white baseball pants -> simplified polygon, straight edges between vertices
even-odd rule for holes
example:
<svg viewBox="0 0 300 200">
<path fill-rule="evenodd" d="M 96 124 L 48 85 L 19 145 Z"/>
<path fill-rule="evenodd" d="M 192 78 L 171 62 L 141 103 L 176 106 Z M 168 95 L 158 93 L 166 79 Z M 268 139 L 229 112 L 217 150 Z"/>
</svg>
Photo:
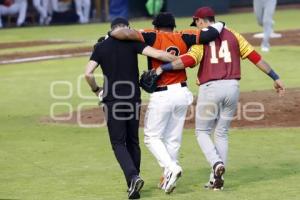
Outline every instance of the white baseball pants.
<svg viewBox="0 0 300 200">
<path fill-rule="evenodd" d="M 275 12 L 277 1 L 278 0 L 254 0 L 253 2 L 254 10 L 257 20 L 260 26 L 263 26 L 264 38 L 263 36 L 262 46 L 265 47 L 269 48 L 270 46 L 270 42 L 269 44 L 270 37 L 273 31 L 273 15 Z"/>
<path fill-rule="evenodd" d="M 82 23 L 88 23 L 89 21 L 89 17 L 91 5 L 91 0 L 75 0 L 76 12 L 79 17 L 79 22 Z"/>
<path fill-rule="evenodd" d="M 36 8 L 39 13 L 40 17 L 39 22 L 40 24 L 44 24 L 46 21 L 48 16 L 49 4 L 49 0 L 33 0 L 33 4 L 35 8 Z"/>
<path fill-rule="evenodd" d="M 144 140 L 145 144 L 149 149 L 156 159 L 161 167 L 167 169 L 171 169 L 178 164 L 178 155 L 181 144 L 182 138 L 182 133 L 184 125 L 186 114 L 188 107 L 193 101 L 193 96 L 187 87 L 183 87 L 179 84 L 175 84 L 171 85 L 168 85 L 168 90 L 165 91 L 155 92 L 151 95 L 150 100 L 147 111 L 145 117 L 145 122 L 144 131 L 145 135 Z"/>
<path fill-rule="evenodd" d="M 2 27 L 2 23 L 1 16 L 6 15 L 11 15 L 18 14 L 17 22 L 17 26 L 21 26 L 25 21 L 27 8 L 27 0 L 16 0 L 15 3 L 8 7 L 1 5 L 0 6 L 0 28 Z"/>
</svg>

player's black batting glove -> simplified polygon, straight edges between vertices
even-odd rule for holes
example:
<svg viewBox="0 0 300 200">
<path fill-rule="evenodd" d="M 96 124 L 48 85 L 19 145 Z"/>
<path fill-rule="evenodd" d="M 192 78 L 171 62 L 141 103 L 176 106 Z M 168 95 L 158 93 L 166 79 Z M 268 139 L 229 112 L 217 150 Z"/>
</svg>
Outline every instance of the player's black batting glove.
<svg viewBox="0 0 300 200">
<path fill-rule="evenodd" d="M 157 80 L 159 79 L 160 75 L 157 75 L 155 70 L 151 70 L 147 71 L 144 71 L 142 75 L 141 74 L 140 83 L 140 87 L 142 87 L 145 91 L 149 93 L 153 93 L 157 88 Z"/>
</svg>

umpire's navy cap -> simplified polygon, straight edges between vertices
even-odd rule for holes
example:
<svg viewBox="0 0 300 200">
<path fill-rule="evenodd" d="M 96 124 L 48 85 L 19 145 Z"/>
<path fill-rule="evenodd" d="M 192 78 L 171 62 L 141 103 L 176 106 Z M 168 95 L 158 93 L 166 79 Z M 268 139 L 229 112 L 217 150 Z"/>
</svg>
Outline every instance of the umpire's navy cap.
<svg viewBox="0 0 300 200">
<path fill-rule="evenodd" d="M 120 17 L 118 17 L 114 19 L 111 23 L 111 28 L 116 25 L 118 24 L 122 24 L 128 26 L 129 26 L 129 23 L 127 19 Z"/>
<path fill-rule="evenodd" d="M 214 17 L 215 15 L 215 13 L 213 9 L 209 7 L 202 7 L 198 8 L 195 12 L 193 16 L 193 22 L 189 25 L 192 26 L 196 26 L 195 19 L 202 18 L 210 17 Z"/>
<path fill-rule="evenodd" d="M 176 27 L 174 15 L 169 12 L 161 12 L 163 13 L 159 13 L 154 19 L 152 23 L 155 27 L 160 28 L 172 28 Z"/>
</svg>

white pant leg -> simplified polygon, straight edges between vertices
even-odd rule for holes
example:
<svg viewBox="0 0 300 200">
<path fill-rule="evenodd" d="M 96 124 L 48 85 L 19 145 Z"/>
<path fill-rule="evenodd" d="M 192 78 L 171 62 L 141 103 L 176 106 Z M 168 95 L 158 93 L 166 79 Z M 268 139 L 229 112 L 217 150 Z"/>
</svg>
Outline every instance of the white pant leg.
<svg viewBox="0 0 300 200">
<path fill-rule="evenodd" d="M 89 21 L 90 13 L 91 4 L 91 0 L 83 0 L 83 14 L 85 22 L 86 23 L 90 22 Z"/>
<path fill-rule="evenodd" d="M 42 5 L 42 0 L 33 0 L 33 5 L 39 13 L 39 15 L 43 15 L 43 11 L 44 13 Z"/>
<path fill-rule="evenodd" d="M 223 102 L 220 106 L 220 115 L 216 126 L 214 135 L 215 139 L 215 144 L 217 151 L 225 165 L 227 164 L 228 148 L 228 131 L 232 120 L 235 114 L 238 102 L 239 96 L 239 87 L 238 82 L 232 82 L 232 84 L 226 84 L 226 90 L 223 90 L 223 91 L 225 98 Z M 223 86 L 225 85 L 221 86 L 219 87 L 225 87 Z"/>
<path fill-rule="evenodd" d="M 176 105 L 178 106 L 174 106 L 173 113 L 167 125 L 166 131 L 164 133 L 164 143 L 170 156 L 171 156 L 172 161 L 179 163 L 178 160 L 178 154 L 181 146 L 182 138 L 182 133 L 185 120 L 185 118 L 188 106 L 186 105 Z"/>
<path fill-rule="evenodd" d="M 5 14 L 4 13 L 6 12 L 7 7 L 6 7 L 2 5 L 0 5 L 0 28 L 2 28 L 3 27 L 2 20 L 1 16 Z"/>
<path fill-rule="evenodd" d="M 172 97 L 174 104 L 172 110 L 172 114 L 170 119 L 167 125 L 166 130 L 164 133 L 164 142 L 167 149 L 170 155 L 172 160 L 178 164 L 178 156 L 181 145 L 182 140 L 182 136 L 185 120 L 188 107 L 192 102 L 193 100 L 193 94 L 189 91 L 187 87 L 181 87 L 183 88 L 179 88 L 175 93 L 171 89 L 169 92 Z"/>
<path fill-rule="evenodd" d="M 19 1 L 15 3 L 9 7 L 1 6 L 0 9 L 0 16 L 7 15 L 11 15 L 18 14 L 17 25 L 18 26 L 22 25 L 24 22 L 26 17 L 27 5 L 27 1 L 25 0 L 23 1 Z M 0 22 L 0 25 L 2 25 L 2 22 Z"/>
<path fill-rule="evenodd" d="M 42 0 L 43 8 L 45 13 L 45 17 L 47 17 L 49 12 L 50 0 Z"/>
<path fill-rule="evenodd" d="M 265 3 L 265 7 L 263 17 L 263 25 L 264 37 L 262 42 L 262 46 L 265 47 L 270 47 L 270 42 L 269 44 L 270 37 L 273 31 L 273 15 L 275 11 L 277 2 L 276 0 L 267 0 Z"/>
<path fill-rule="evenodd" d="M 57 12 L 58 10 L 58 0 L 50 0 L 50 4 L 51 4 L 50 8 L 50 12 L 53 13 L 53 11 Z"/>
<path fill-rule="evenodd" d="M 79 22 L 81 23 L 85 23 L 85 19 L 83 13 L 83 0 L 75 0 L 75 2 L 76 14 L 77 14 L 79 18 Z"/>
<path fill-rule="evenodd" d="M 164 168 L 170 168 L 174 164 L 163 142 L 163 134 L 166 128 L 167 122 L 169 121 L 171 113 L 171 104 L 169 97 L 163 92 L 156 92 L 151 95 L 150 100 L 147 111 L 145 117 L 144 134 L 144 140 L 145 144 L 157 160 L 160 166 Z"/>
<path fill-rule="evenodd" d="M 40 24 L 41 24 L 45 23 L 46 17 L 47 19 L 48 11 L 49 0 L 33 0 L 33 4 L 35 8 L 36 8 L 39 13 L 40 17 Z"/>
<path fill-rule="evenodd" d="M 210 84 L 212 85 L 207 86 L 204 84 L 199 87 L 199 91 L 196 109 L 196 126 L 195 130 L 198 143 L 200 147 L 208 162 L 210 163 L 211 167 L 217 162 L 222 160 L 215 146 L 211 137 L 212 132 L 215 127 L 216 123 L 219 113 L 219 105 L 221 98 L 219 93 L 218 95 L 218 90 L 214 83 Z"/>
<path fill-rule="evenodd" d="M 19 13 L 19 8 L 20 10 L 19 4 L 15 3 L 14 4 L 8 7 L 4 6 L 0 6 L 0 8 L 1 16 L 6 15 L 13 15 Z"/>
<path fill-rule="evenodd" d="M 254 0 L 253 3 L 253 7 L 254 11 L 257 21 L 260 26 L 263 26 L 263 22 L 264 8 L 264 1 L 260 0 Z"/>
<path fill-rule="evenodd" d="M 19 8 L 18 6 L 19 13 L 17 21 L 17 26 L 18 26 L 22 25 L 25 21 L 26 17 L 27 7 L 28 5 L 27 0 L 25 0 L 19 3 L 18 4 Z"/>
</svg>

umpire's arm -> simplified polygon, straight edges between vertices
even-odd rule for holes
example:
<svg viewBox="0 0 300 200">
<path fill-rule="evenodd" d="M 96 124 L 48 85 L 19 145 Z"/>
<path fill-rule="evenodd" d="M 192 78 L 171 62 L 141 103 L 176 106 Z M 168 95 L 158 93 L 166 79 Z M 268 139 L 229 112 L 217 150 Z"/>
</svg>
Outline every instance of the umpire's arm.
<svg viewBox="0 0 300 200">
<path fill-rule="evenodd" d="M 97 84 L 95 79 L 94 74 L 93 74 L 98 65 L 98 63 L 92 60 L 90 60 L 87 64 L 85 70 L 85 78 L 87 82 L 91 88 L 92 91 L 98 96 L 98 95 L 101 90 L 101 89 Z"/>
<path fill-rule="evenodd" d="M 140 41 L 144 41 L 144 40 L 140 33 L 137 31 L 133 29 L 121 29 L 117 30 L 114 30 L 109 33 L 110 35 L 111 36 L 117 39 L 122 40 L 127 40 Z"/>
</svg>

